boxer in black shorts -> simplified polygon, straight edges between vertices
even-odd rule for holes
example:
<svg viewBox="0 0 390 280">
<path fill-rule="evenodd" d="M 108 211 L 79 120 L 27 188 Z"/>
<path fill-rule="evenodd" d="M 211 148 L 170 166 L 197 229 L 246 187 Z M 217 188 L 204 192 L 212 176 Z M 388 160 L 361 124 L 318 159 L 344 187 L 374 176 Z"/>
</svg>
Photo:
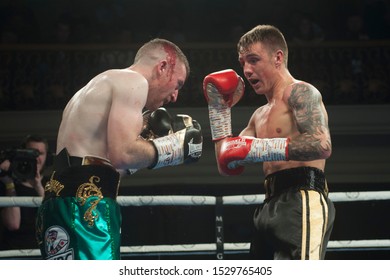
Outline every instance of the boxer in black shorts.
<svg viewBox="0 0 390 280">
<path fill-rule="evenodd" d="M 328 241 L 333 227 L 335 212 L 333 203 L 329 200 L 327 185 L 324 174 L 321 170 L 309 167 L 299 167 L 276 172 L 267 176 L 264 183 L 266 194 L 266 198 L 263 204 L 256 209 L 254 216 L 254 223 L 256 230 L 251 246 L 251 257 L 255 259 L 324 259 Z"/>
<path fill-rule="evenodd" d="M 333 204 L 329 199 L 324 173 L 327 158 L 332 154 L 332 147 L 327 114 L 320 92 L 310 83 L 295 79 L 288 70 L 288 47 L 283 35 L 279 29 L 270 25 L 258 25 L 243 35 L 237 44 L 238 58 L 244 75 L 256 94 L 265 96 L 267 102 L 255 110 L 246 126 L 237 137 L 233 137 L 231 122 L 231 108 L 243 97 L 245 85 L 243 80 L 232 68 L 212 73 L 205 77 L 203 87 L 208 106 L 211 132 L 215 147 L 218 170 L 221 175 L 230 176 L 242 174 L 247 164 L 261 164 L 265 177 L 266 199 L 264 205 L 256 210 L 254 221 L 256 229 L 254 240 L 251 245 L 251 257 L 265 259 L 325 259 L 326 248 L 331 232 L 335 215 Z"/>
</svg>

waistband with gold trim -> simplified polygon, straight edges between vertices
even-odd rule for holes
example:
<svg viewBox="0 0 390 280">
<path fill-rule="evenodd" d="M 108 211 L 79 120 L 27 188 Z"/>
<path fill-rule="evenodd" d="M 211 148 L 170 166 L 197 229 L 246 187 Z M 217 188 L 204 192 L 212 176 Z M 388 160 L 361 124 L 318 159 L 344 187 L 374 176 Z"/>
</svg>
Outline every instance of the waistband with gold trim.
<svg viewBox="0 0 390 280">
<path fill-rule="evenodd" d="M 78 157 L 69 156 L 65 148 L 55 157 L 53 168 L 54 170 L 49 181 L 45 186 L 45 195 L 44 199 L 55 197 L 66 197 L 71 196 L 80 198 L 81 197 L 97 196 L 101 198 L 108 197 L 116 199 L 120 181 L 120 175 L 111 164 L 108 160 L 102 158 L 90 156 Z"/>
<path fill-rule="evenodd" d="M 328 194 L 328 189 L 327 184 L 324 173 L 322 170 L 312 167 L 297 167 L 299 168 L 294 168 L 278 171 L 267 176 L 266 176 L 264 184 L 265 190 L 265 196 L 267 200 L 274 196 L 279 194 L 284 191 L 288 189 L 313 189 L 323 193 L 326 197 Z"/>
</svg>

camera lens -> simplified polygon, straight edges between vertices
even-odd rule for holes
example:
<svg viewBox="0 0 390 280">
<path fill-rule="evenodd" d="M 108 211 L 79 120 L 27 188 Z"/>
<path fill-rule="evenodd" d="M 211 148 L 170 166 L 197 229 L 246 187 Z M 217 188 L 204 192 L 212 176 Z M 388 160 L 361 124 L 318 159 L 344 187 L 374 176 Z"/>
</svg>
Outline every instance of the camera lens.
<svg viewBox="0 0 390 280">
<path fill-rule="evenodd" d="M 14 160 L 12 164 L 12 176 L 22 181 L 35 178 L 36 172 L 36 161 L 35 159 L 31 160 L 19 159 L 18 160 Z"/>
</svg>

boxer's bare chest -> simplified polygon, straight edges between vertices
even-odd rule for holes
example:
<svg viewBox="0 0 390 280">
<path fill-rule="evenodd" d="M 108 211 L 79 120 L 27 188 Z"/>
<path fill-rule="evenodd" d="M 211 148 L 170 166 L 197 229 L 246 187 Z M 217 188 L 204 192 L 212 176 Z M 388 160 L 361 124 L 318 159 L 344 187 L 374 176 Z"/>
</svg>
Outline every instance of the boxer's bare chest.
<svg viewBox="0 0 390 280">
<path fill-rule="evenodd" d="M 264 106 L 257 112 L 255 120 L 256 133 L 256 137 L 261 138 L 289 137 L 293 133 L 296 131 L 295 122 L 294 123 L 292 112 L 287 105 L 281 100 Z"/>
</svg>

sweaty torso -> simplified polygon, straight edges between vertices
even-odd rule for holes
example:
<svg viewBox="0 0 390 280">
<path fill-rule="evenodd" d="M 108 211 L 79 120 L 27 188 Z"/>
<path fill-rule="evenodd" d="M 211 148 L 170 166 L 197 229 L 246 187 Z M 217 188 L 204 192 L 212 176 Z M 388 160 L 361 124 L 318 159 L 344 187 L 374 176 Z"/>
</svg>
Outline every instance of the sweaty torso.
<svg viewBox="0 0 390 280">
<path fill-rule="evenodd" d="M 64 111 L 57 141 L 57 152 L 66 147 L 71 155 L 93 155 L 106 157 L 105 150 L 106 135 L 107 129 L 106 125 L 108 117 L 110 100 L 112 96 L 111 88 L 110 84 L 104 76 L 98 76 L 77 92 L 69 102 Z"/>
<path fill-rule="evenodd" d="M 257 109 L 251 120 L 254 125 L 255 137 L 260 138 L 293 138 L 300 134 L 297 127 L 292 110 L 289 106 L 287 101 L 291 92 L 291 87 L 288 87 L 280 98 L 276 98 L 267 104 Z M 303 166 L 311 166 L 323 170 L 325 165 L 325 160 L 303 161 L 285 161 L 263 162 L 263 171 L 265 176 L 280 170 Z"/>
<path fill-rule="evenodd" d="M 109 119 L 121 114 L 119 106 L 114 112 L 112 110 L 114 94 L 116 99 L 119 94 L 127 94 L 122 92 L 130 90 L 128 79 L 131 80 L 131 73 L 121 70 L 109 70 L 100 74 L 94 78 L 74 95 L 65 108 L 57 140 L 57 153 L 66 147 L 70 155 L 79 156 L 91 155 L 105 158 L 109 158 L 108 143 L 109 139 L 108 128 Z M 142 127 L 142 120 L 133 119 L 130 123 L 134 126 L 134 122 L 139 122 L 139 127 Z M 131 106 L 126 108 L 124 102 L 116 102 L 122 104 L 126 110 L 131 110 Z M 143 103 L 136 107 L 143 108 Z M 122 113 L 123 118 L 126 114 Z"/>
</svg>

